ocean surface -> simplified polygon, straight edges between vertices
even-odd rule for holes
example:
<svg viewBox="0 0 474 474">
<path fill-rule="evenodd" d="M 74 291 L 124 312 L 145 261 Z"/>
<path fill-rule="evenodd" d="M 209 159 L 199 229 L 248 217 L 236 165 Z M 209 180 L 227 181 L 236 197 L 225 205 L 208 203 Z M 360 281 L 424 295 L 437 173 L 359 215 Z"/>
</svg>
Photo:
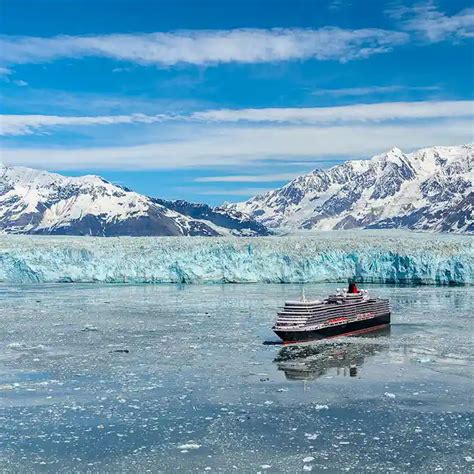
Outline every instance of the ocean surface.
<svg viewBox="0 0 474 474">
<path fill-rule="evenodd" d="M 46 284 L 0 285 L 0 472 L 262 472 L 366 472 L 467 473 L 474 468 L 472 445 L 473 377 L 473 287 L 405 287 L 365 285 L 374 294 L 392 299 L 393 315 L 391 330 L 370 335 L 289 346 L 278 345 L 271 328 L 279 304 L 300 294 L 301 285 L 255 284 L 241 285 L 166 285 Z M 333 284 L 306 284 L 306 297 L 322 297 L 335 288 Z"/>
</svg>

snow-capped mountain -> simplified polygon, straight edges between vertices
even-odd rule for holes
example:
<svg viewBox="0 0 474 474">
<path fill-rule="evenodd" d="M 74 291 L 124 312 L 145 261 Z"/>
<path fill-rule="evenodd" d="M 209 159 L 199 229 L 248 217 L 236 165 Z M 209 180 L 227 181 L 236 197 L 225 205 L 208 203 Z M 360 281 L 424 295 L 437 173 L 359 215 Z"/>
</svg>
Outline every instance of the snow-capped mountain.
<svg viewBox="0 0 474 474">
<path fill-rule="evenodd" d="M 167 208 L 191 218 L 206 222 L 214 226 L 219 229 L 232 229 L 234 235 L 246 236 L 259 235 L 270 235 L 269 230 L 263 225 L 240 211 L 231 209 L 227 210 L 217 207 L 212 207 L 203 203 L 193 203 L 183 200 L 176 200 L 172 201 L 154 198 L 151 198 L 153 202 L 160 204 Z"/>
<path fill-rule="evenodd" d="M 324 171 L 317 169 L 310 173 L 297 178 L 281 188 L 255 197 L 243 203 L 227 204 L 222 207 L 227 210 L 237 210 L 249 215 L 268 227 L 288 230 L 305 229 L 324 230 L 362 228 L 402 228 L 443 232 L 474 232 L 474 149 L 472 145 L 427 148 L 406 154 L 396 148 L 367 160 L 352 160 Z"/>
<path fill-rule="evenodd" d="M 208 206 L 203 207 L 182 201 L 173 202 L 154 199 L 113 184 L 97 176 L 66 177 L 61 175 L 22 167 L 8 167 L 0 165 L 0 232 L 13 233 L 110 236 L 126 235 L 135 236 L 168 235 L 199 235 L 208 236 L 231 235 L 267 235 L 268 231 L 265 226 L 254 221 L 238 211 L 214 210 Z"/>
</svg>

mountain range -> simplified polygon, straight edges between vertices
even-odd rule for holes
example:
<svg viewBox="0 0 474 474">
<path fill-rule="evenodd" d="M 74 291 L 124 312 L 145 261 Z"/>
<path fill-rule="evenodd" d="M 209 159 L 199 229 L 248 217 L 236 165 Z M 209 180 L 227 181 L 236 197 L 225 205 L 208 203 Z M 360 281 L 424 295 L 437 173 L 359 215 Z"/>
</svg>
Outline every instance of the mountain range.
<svg viewBox="0 0 474 474">
<path fill-rule="evenodd" d="M 211 236 L 234 235 L 240 236 L 269 235 L 266 227 L 236 210 L 213 209 L 205 204 L 195 204 L 182 201 L 166 201 L 145 196 L 120 186 L 115 185 L 97 176 L 66 177 L 58 174 L 21 167 L 0 166 L 0 232 L 12 233 L 70 235 L 115 236 L 125 235 L 134 236 Z"/>
<path fill-rule="evenodd" d="M 325 170 L 318 169 L 298 177 L 281 188 L 254 197 L 245 202 L 225 205 L 224 209 L 243 212 L 268 227 L 287 231 L 304 230 L 317 230 L 401 228 L 426 231 L 467 233 L 474 232 L 474 149 L 472 145 L 445 147 L 439 146 L 421 149 L 411 153 L 404 153 L 398 148 L 394 148 L 369 160 L 352 160 Z"/>
<path fill-rule="evenodd" d="M 158 235 L 181 236 L 257 236 L 307 230 L 321 230 L 387 228 L 401 228 L 439 232 L 474 233 L 474 154 L 472 145 L 459 146 L 426 148 L 407 154 L 396 148 L 367 160 L 351 160 L 326 170 L 318 169 L 298 177 L 281 188 L 259 195 L 240 203 L 229 203 L 216 207 L 179 200 L 171 201 L 145 196 L 109 182 L 98 176 L 67 177 L 58 174 L 21 167 L 0 165 L 0 233 L 112 236 L 128 235 L 133 236 Z"/>
</svg>

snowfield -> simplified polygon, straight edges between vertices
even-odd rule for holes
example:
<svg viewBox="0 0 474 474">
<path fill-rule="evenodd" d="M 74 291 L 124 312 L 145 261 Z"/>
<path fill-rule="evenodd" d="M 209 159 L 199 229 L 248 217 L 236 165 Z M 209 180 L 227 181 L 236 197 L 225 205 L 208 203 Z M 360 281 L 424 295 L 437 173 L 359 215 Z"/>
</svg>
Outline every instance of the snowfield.
<svg viewBox="0 0 474 474">
<path fill-rule="evenodd" d="M 467 144 L 462 146 L 424 148 L 411 153 L 405 153 L 398 148 L 393 148 L 387 152 L 373 157 L 369 160 L 351 160 L 326 170 L 316 170 L 298 177 L 281 188 L 256 196 L 245 202 L 232 204 L 227 203 L 223 206 L 225 210 L 238 210 L 252 217 L 270 228 L 293 231 L 300 229 L 316 230 L 369 229 L 409 229 L 423 231 L 474 233 L 474 145 Z"/>
<path fill-rule="evenodd" d="M 113 236 L 173 236 L 184 235 L 188 236 L 257 235 L 269 235 L 268 229 L 236 210 L 217 209 L 203 204 L 197 204 L 184 201 L 168 201 L 142 195 L 120 186 L 111 183 L 98 176 L 67 177 L 54 173 L 22 167 L 0 165 L 0 233 L 15 234 Z"/>
<path fill-rule="evenodd" d="M 13 283 L 60 282 L 163 283 L 235 283 L 255 282 L 284 283 L 307 282 L 346 282 L 350 276 L 364 282 L 435 284 L 474 284 L 474 238 L 467 236 L 380 230 L 376 231 L 345 231 L 321 232 L 303 236 L 249 238 L 153 237 L 126 237 L 110 238 L 6 235 L 0 236 L 0 282 Z"/>
</svg>

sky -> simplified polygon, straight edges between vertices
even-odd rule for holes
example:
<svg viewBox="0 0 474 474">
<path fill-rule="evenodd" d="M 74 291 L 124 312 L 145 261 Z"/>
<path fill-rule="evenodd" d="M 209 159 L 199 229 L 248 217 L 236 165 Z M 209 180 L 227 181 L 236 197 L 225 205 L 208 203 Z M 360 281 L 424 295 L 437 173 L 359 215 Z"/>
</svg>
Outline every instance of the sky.
<svg viewBox="0 0 474 474">
<path fill-rule="evenodd" d="M 71 175 L 94 174 L 147 195 L 219 204 L 225 201 L 239 201 L 279 186 L 315 168 L 326 168 L 350 159 L 365 159 L 396 146 L 405 151 L 436 145 L 459 145 L 474 141 L 474 9 L 471 2 L 460 0 L 417 1 L 343 0 L 2 0 L 0 7 L 0 161 L 8 165 L 22 165 Z"/>
</svg>

